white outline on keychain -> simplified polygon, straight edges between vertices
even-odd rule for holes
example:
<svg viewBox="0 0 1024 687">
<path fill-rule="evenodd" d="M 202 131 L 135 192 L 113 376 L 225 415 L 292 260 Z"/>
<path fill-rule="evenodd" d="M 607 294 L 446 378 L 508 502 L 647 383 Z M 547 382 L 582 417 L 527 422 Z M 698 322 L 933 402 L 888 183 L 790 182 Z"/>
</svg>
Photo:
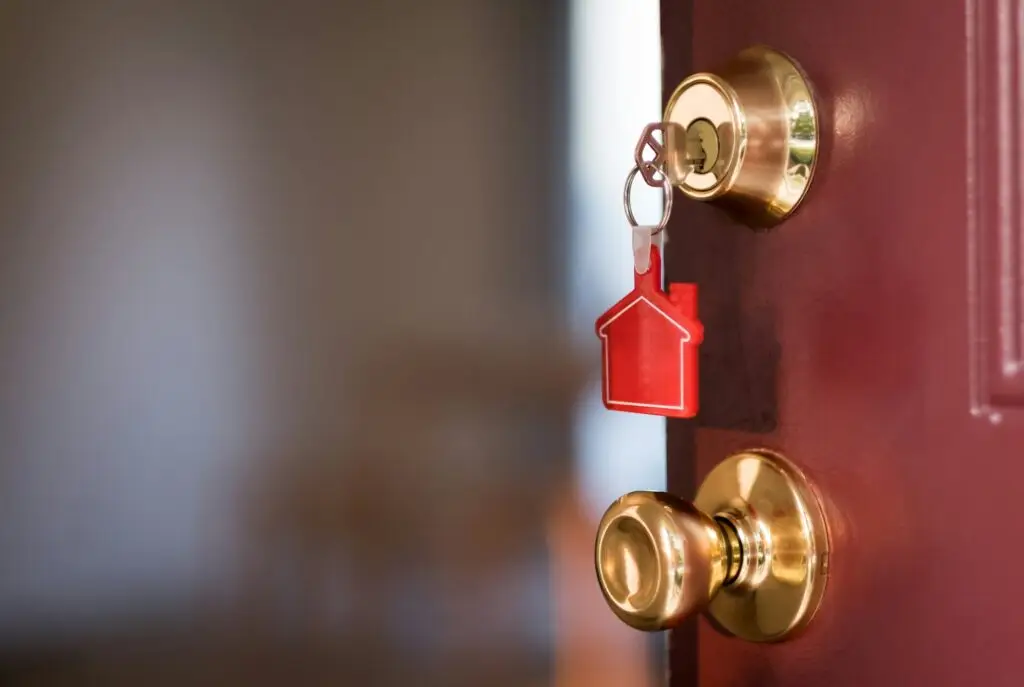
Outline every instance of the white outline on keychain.
<svg viewBox="0 0 1024 687">
<path fill-rule="evenodd" d="M 598 330 L 598 334 L 602 340 L 605 379 L 604 390 L 605 404 L 612 405 L 668 410 L 688 411 L 685 401 L 685 347 L 692 339 L 692 333 L 645 297 L 641 295 L 621 310 Z M 612 400 L 610 396 L 609 340 L 605 331 L 612 323 L 642 301 L 644 302 L 682 332 L 684 336 L 680 340 L 680 401 L 678 405 L 651 404 Z"/>
</svg>

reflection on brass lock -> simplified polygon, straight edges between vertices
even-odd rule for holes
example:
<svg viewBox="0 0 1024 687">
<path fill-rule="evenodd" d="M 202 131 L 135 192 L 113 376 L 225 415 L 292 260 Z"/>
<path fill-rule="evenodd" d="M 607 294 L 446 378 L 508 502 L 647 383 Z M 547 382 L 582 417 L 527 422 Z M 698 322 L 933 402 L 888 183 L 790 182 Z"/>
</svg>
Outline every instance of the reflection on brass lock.
<svg viewBox="0 0 1024 687">
<path fill-rule="evenodd" d="M 690 198 L 713 202 L 755 229 L 773 226 L 791 214 L 807 194 L 818 156 L 819 122 L 810 84 L 797 64 L 788 57 L 763 45 L 746 49 L 716 73 L 696 73 L 684 80 L 670 97 L 663 120 L 674 125 L 666 128 L 667 169 L 671 182 Z"/>
<path fill-rule="evenodd" d="M 708 119 L 699 118 L 690 123 L 686 130 L 686 158 L 693 163 L 693 172 L 703 174 L 710 172 L 716 165 L 719 155 L 719 144 L 718 133 L 715 127 Z"/>
<path fill-rule="evenodd" d="M 719 630 L 746 640 L 763 642 L 785 640 L 807 625 L 815 613 L 824 594 L 828 565 L 828 540 L 824 513 L 805 476 L 782 456 L 759 449 L 734 455 L 721 462 L 705 479 L 693 503 L 665 493 L 635 492 L 625 495 L 611 505 L 598 526 L 595 560 L 599 585 L 612 611 L 627 625 L 646 631 L 669 629 L 702 610 Z"/>
</svg>

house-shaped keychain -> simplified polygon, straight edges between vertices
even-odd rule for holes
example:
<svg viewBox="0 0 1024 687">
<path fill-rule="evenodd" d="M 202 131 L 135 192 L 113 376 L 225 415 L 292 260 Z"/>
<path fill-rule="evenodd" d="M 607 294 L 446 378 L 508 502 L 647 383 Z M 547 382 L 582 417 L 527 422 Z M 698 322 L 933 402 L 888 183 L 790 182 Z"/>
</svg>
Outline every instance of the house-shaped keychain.
<svg viewBox="0 0 1024 687">
<path fill-rule="evenodd" d="M 596 331 L 602 343 L 603 367 L 603 399 L 606 407 L 615 410 L 672 417 L 693 417 L 698 411 L 698 348 L 703 338 L 703 328 L 697 318 L 697 289 L 695 284 L 671 283 L 667 293 L 662 288 L 660 251 L 651 244 L 649 265 L 645 272 L 635 272 L 635 288 L 596 320 Z"/>
</svg>

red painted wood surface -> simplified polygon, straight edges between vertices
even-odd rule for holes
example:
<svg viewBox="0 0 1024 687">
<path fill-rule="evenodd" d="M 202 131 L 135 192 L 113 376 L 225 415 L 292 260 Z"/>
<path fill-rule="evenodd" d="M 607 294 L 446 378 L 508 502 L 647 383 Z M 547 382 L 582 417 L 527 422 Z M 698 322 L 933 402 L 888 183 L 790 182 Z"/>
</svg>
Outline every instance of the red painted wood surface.
<svg viewBox="0 0 1024 687">
<path fill-rule="evenodd" d="M 698 430 L 683 421 L 669 424 L 670 489 L 687 495 L 714 464 L 733 450 L 758 445 L 778 449 L 808 470 L 828 500 L 833 536 L 832 576 L 823 608 L 807 634 L 785 645 L 759 646 L 720 636 L 703 621 L 674 633 L 672 668 L 675 687 L 780 686 L 1016 685 L 1021 682 L 1018 642 L 1024 634 L 1024 589 L 1018 584 L 1024 523 L 1019 505 L 1024 478 L 1024 376 L 1024 288 L 1022 190 L 1021 0 L 967 0 L 925 3 L 918 0 L 777 0 L 758 4 L 740 0 L 662 0 L 667 90 L 693 69 L 710 70 L 746 45 L 764 43 L 793 55 L 811 76 L 822 108 L 825 151 L 808 201 L 794 218 L 769 234 L 753 234 L 706 205 L 678 203 L 667 260 L 668 278 L 699 283 L 705 339 L 702 349 L 702 416 Z"/>
</svg>

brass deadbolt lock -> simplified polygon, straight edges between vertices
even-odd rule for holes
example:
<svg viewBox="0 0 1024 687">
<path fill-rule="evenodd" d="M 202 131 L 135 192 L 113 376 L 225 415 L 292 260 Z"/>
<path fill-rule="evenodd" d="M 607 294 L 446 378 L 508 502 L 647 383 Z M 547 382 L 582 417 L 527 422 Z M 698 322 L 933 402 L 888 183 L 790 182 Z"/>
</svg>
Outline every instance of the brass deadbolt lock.
<svg viewBox="0 0 1024 687">
<path fill-rule="evenodd" d="M 762 642 L 786 640 L 809 623 L 822 599 L 827 579 L 829 546 L 824 513 L 805 476 L 782 456 L 759 449 L 734 455 L 721 462 L 705 479 L 693 503 L 666 493 L 632 492 L 612 503 L 600 522 L 596 540 L 595 562 L 599 585 L 612 611 L 625 623 L 637 629 L 649 631 L 669 629 L 702 610 L 719 630 L 746 640 Z"/>
<path fill-rule="evenodd" d="M 664 112 L 666 167 L 669 180 L 689 198 L 712 202 L 753 228 L 768 228 L 788 217 L 805 197 L 811 181 L 819 151 L 819 121 L 811 87 L 799 66 L 790 57 L 766 47 L 757 46 L 744 50 L 716 73 L 695 73 L 684 80 L 674 91 Z"/>
</svg>

